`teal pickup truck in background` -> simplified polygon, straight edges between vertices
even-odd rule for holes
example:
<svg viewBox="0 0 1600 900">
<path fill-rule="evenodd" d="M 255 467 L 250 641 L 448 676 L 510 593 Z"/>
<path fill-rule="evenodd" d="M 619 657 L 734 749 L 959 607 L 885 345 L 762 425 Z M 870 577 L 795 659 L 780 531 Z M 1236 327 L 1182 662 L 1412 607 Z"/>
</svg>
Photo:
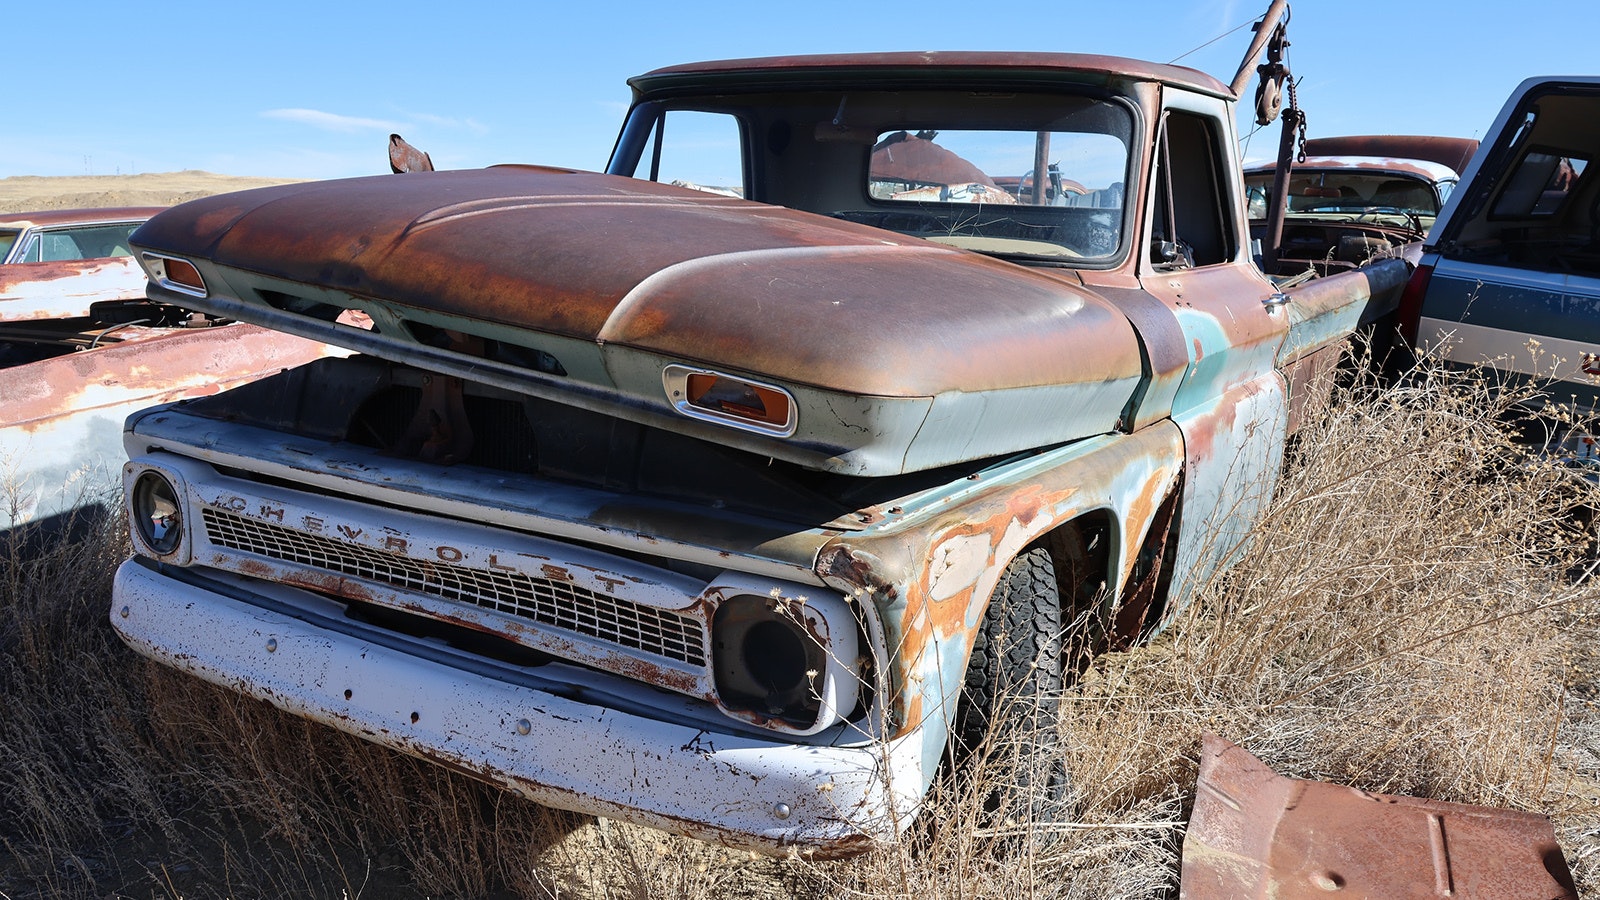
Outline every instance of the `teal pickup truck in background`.
<svg viewBox="0 0 1600 900">
<path fill-rule="evenodd" d="M 1572 405 L 1580 421 L 1600 407 L 1600 173 L 1594 163 L 1600 152 L 1600 77 L 1529 78 L 1515 90 L 1489 131 L 1489 136 L 1434 224 L 1402 303 L 1401 320 L 1415 347 L 1462 366 L 1484 363 L 1518 376 L 1553 379 L 1550 400 Z M 1562 427 L 1550 435 L 1568 452 L 1587 457 L 1594 453 L 1588 430 Z"/>
</svg>

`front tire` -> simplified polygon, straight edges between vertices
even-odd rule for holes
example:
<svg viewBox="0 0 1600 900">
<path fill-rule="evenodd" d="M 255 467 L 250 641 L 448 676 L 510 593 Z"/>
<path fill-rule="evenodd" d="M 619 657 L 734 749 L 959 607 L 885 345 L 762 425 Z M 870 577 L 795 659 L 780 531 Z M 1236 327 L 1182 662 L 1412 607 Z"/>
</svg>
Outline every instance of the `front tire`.
<svg viewBox="0 0 1600 900">
<path fill-rule="evenodd" d="M 1065 794 L 1065 771 L 1061 761 L 1058 721 L 1060 697 L 1065 681 L 1062 647 L 1063 617 L 1056 562 L 1046 547 L 1033 547 L 1014 559 L 1003 571 L 980 626 L 966 673 L 952 733 L 952 756 L 958 772 L 996 786 L 984 800 L 991 813 L 1009 805 L 1008 798 L 1027 797 L 1031 819 L 1049 818 L 1044 808 L 1054 805 Z"/>
</svg>

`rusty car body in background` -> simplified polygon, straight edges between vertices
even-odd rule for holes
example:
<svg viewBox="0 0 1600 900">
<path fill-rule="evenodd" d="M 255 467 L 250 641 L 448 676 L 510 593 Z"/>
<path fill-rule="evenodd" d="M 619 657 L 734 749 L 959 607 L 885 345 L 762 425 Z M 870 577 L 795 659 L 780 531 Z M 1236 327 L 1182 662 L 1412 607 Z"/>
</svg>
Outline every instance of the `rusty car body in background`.
<svg viewBox="0 0 1600 900">
<path fill-rule="evenodd" d="M 1286 186 L 1286 215 L 1274 258 L 1262 262 L 1273 275 L 1286 276 L 1353 268 L 1378 255 L 1408 254 L 1413 263 L 1420 253 L 1420 244 L 1477 148 L 1477 140 L 1417 135 L 1367 135 L 1317 138 L 1302 143 L 1303 158 L 1294 158 Z M 1269 199 L 1279 164 L 1269 162 L 1245 166 L 1245 185 L 1253 240 L 1270 245 Z"/>
<path fill-rule="evenodd" d="M 64 209 L 0 215 L 0 533 L 68 518 L 88 507 L 111 506 L 123 457 L 121 430 L 126 415 L 144 406 L 215 392 L 316 358 L 327 350 L 313 343 L 249 326 L 222 328 L 217 320 L 170 304 L 150 302 L 145 297 L 146 276 L 127 245 L 128 235 L 161 208 Z"/>
<path fill-rule="evenodd" d="M 541 802 L 770 852 L 855 853 L 907 826 L 943 760 L 991 734 L 1005 693 L 1049 694 L 1073 664 L 1057 633 L 1081 615 L 1093 646 L 1133 640 L 1174 615 L 1200 580 L 1237 556 L 1271 489 L 1300 409 L 1354 327 L 1393 313 L 1409 267 L 1384 259 L 1283 293 L 1252 264 L 1232 115 L 1237 90 L 1191 69 L 1112 57 L 1046 53 L 892 53 L 730 60 L 664 68 L 633 79 L 634 101 L 604 174 L 519 165 L 285 186 L 195 201 L 154 218 L 134 236 L 154 297 L 360 351 L 215 395 L 130 416 L 125 484 L 137 555 L 118 570 L 111 622 L 138 652 L 321 722 L 441 763 Z M 900 149 L 936 143 L 938 171 L 914 172 Z M 370 331 L 338 324 L 353 309 L 372 318 Z"/>
<path fill-rule="evenodd" d="M 56 210 L 32 213 L 0 214 L 0 322 L 5 326 L 4 344 L 0 344 L 0 366 L 9 366 L 59 354 L 47 340 L 30 340 L 30 327 L 19 323 L 88 319 L 93 303 L 143 299 L 145 277 L 127 244 L 128 236 L 160 207 Z"/>
</svg>

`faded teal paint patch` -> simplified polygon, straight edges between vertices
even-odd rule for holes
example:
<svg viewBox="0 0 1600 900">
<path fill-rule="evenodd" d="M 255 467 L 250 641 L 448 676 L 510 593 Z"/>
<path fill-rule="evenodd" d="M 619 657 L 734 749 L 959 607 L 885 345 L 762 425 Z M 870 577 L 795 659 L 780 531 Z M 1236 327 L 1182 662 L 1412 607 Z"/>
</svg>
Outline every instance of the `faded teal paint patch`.
<svg viewBox="0 0 1600 900">
<path fill-rule="evenodd" d="M 1276 352 L 1282 332 L 1275 332 L 1271 340 L 1244 346 L 1236 346 L 1224 325 L 1213 315 L 1191 308 L 1180 307 L 1173 311 L 1186 336 L 1190 362 L 1187 376 L 1174 397 L 1173 413 L 1174 419 L 1215 400 L 1245 378 L 1274 367 Z"/>
</svg>

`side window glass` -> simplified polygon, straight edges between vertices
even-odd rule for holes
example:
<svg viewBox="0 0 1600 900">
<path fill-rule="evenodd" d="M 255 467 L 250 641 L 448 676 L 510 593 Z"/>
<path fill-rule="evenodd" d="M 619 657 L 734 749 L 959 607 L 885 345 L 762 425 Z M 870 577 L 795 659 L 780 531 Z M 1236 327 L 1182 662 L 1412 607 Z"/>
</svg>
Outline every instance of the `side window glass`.
<svg viewBox="0 0 1600 900">
<path fill-rule="evenodd" d="M 55 259 L 103 259 L 112 256 L 133 256 L 133 251 L 128 246 L 128 237 L 139 224 L 116 224 L 109 226 L 74 227 L 41 234 L 46 260 Z"/>
<path fill-rule="evenodd" d="M 128 244 L 128 239 L 138 224 L 119 224 L 76 229 L 72 231 L 73 238 L 84 259 L 125 257 L 134 255 Z"/>
<path fill-rule="evenodd" d="M 1491 213 L 1492 217 L 1514 218 L 1553 215 L 1561 207 L 1586 168 L 1588 160 L 1583 157 L 1554 150 L 1530 150 L 1513 170 Z"/>
<path fill-rule="evenodd" d="M 39 261 L 47 262 L 56 261 L 79 260 L 84 258 L 71 232 L 47 232 L 40 235 L 38 243 L 40 256 Z"/>
<path fill-rule="evenodd" d="M 638 178 L 687 187 L 727 196 L 744 197 L 746 193 L 742 131 L 739 120 L 729 114 L 684 110 L 669 110 L 659 118 L 635 174 Z"/>
<path fill-rule="evenodd" d="M 1231 202 L 1224 202 L 1222 157 L 1212 121 L 1202 116 L 1171 110 L 1165 116 L 1157 159 L 1156 208 L 1152 226 L 1151 261 L 1161 268 L 1181 268 L 1219 264 L 1233 258 L 1235 252 Z"/>
<path fill-rule="evenodd" d="M 136 223 L 55 230 L 41 233 L 30 249 L 28 261 L 63 261 L 131 256 L 132 252 L 128 245 L 128 237 L 137 226 Z"/>
<path fill-rule="evenodd" d="M 1253 220 L 1263 220 L 1267 217 L 1268 205 L 1268 194 L 1270 190 L 1270 182 L 1259 182 L 1247 183 L 1246 190 L 1248 217 Z"/>
</svg>

